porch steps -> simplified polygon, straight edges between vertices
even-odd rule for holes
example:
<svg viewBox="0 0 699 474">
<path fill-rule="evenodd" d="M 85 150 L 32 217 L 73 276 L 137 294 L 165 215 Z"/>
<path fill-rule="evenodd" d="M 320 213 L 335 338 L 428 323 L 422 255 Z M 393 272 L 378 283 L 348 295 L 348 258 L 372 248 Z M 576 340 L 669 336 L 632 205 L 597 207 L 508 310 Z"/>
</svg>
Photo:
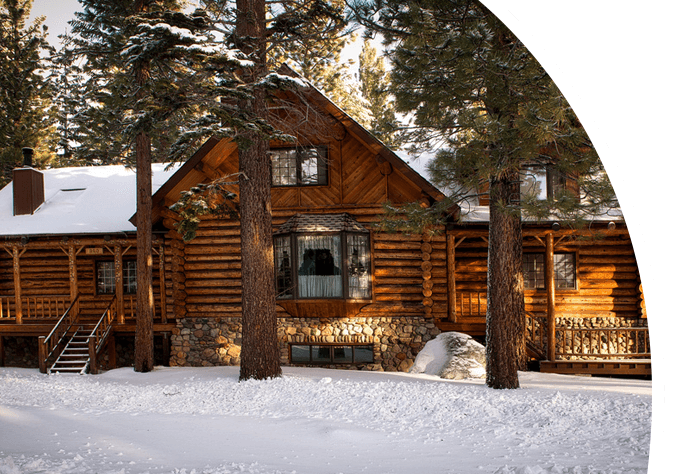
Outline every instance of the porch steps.
<svg viewBox="0 0 699 474">
<path fill-rule="evenodd" d="M 63 373 L 86 374 L 89 368 L 89 357 L 88 338 L 90 334 L 90 330 L 84 330 L 81 326 L 73 335 L 53 365 L 48 371 L 50 373 Z"/>
</svg>

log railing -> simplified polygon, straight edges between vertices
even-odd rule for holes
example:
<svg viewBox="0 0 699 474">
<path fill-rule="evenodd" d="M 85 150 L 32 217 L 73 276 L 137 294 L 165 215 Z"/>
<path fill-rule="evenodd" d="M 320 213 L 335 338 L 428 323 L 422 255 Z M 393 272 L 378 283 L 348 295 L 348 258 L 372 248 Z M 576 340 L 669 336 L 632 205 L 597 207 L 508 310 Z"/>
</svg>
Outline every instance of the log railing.
<svg viewBox="0 0 699 474">
<path fill-rule="evenodd" d="M 71 302 L 69 295 L 43 295 L 41 296 L 23 296 L 21 299 L 23 320 L 46 321 L 59 319 L 66 311 Z M 11 321 L 16 321 L 15 296 L 0 296 L 0 320 Z"/>
<path fill-rule="evenodd" d="M 640 359 L 651 357 L 648 327 L 594 328 L 573 328 L 556 327 L 557 337 L 556 358 L 584 357 L 589 358 L 610 359 L 631 358 Z"/>
<path fill-rule="evenodd" d="M 481 316 L 485 317 L 487 306 L 487 292 L 459 292 L 456 301 L 456 311 L 457 317 L 468 317 Z"/>
<path fill-rule="evenodd" d="M 63 339 L 77 321 L 79 313 L 79 304 L 80 296 L 78 295 L 71 303 L 62 316 L 48 335 L 39 337 L 39 368 L 42 373 L 46 373 L 49 361 L 53 356 L 57 348 L 60 346 Z"/>
<path fill-rule="evenodd" d="M 95 375 L 98 370 L 98 357 L 104 347 L 112 329 L 112 324 L 117 314 L 116 305 L 116 294 L 107 307 L 99 320 L 88 337 L 88 346 L 90 358 L 90 372 Z"/>
<path fill-rule="evenodd" d="M 555 355 L 557 359 L 593 358 L 606 359 L 626 358 L 641 359 L 646 359 L 651 357 L 648 327 L 582 328 L 570 328 L 557 324 L 555 328 L 556 342 Z M 525 324 L 528 349 L 542 359 L 546 359 L 549 338 L 547 332 L 548 327 L 546 314 L 536 314 L 526 311 L 525 316 Z M 460 292 L 457 294 L 456 323 L 462 317 L 485 317 L 487 310 L 487 294 L 483 292 Z M 574 321 L 581 321 L 586 318 L 565 318 Z"/>
<path fill-rule="evenodd" d="M 0 321 L 8 321 L 16 319 L 13 315 L 14 313 L 14 296 L 0 295 Z"/>
</svg>

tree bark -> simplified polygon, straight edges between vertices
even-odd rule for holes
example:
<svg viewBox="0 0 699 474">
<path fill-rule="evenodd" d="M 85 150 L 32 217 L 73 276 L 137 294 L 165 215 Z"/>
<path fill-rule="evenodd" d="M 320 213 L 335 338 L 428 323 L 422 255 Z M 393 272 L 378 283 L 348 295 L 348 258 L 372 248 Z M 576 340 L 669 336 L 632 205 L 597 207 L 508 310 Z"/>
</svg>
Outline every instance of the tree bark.
<svg viewBox="0 0 699 474">
<path fill-rule="evenodd" d="M 154 364 L 153 322 L 154 312 L 154 302 L 152 288 L 152 240 L 151 227 L 152 197 L 150 143 L 150 139 L 148 135 L 142 132 L 136 137 L 137 175 L 137 282 L 136 295 L 137 305 L 135 351 L 135 358 L 134 369 L 138 372 L 147 372 L 152 371 Z"/>
<path fill-rule="evenodd" d="M 526 358 L 522 261 L 522 234 L 520 213 L 507 206 L 517 178 L 509 179 L 505 178 L 490 180 L 490 226 L 488 252 L 488 300 L 486 322 L 486 382 L 489 387 L 499 389 L 511 389 L 519 387 L 517 370 L 524 369 Z"/>
<path fill-rule="evenodd" d="M 242 338 L 240 380 L 273 378 L 281 375 L 280 354 L 277 332 L 273 258 L 271 201 L 271 166 L 268 141 L 256 134 L 250 133 L 239 148 L 241 245 L 242 261 Z M 253 57 L 258 65 L 247 77 L 248 82 L 253 82 L 266 75 L 265 0 L 244 0 L 238 2 L 238 12 L 237 27 L 239 36 L 252 41 L 242 49 Z M 265 120 L 268 112 L 262 90 L 257 90 L 253 99 L 243 105 L 256 117 Z"/>
<path fill-rule="evenodd" d="M 154 364 L 153 320 L 154 316 L 154 302 L 152 288 L 152 198 L 151 139 L 146 132 L 142 131 L 136 136 L 135 149 L 136 153 L 137 191 L 137 281 L 136 297 L 137 304 L 134 370 L 138 372 L 147 372 L 152 371 Z M 136 84 L 140 87 L 144 86 L 150 78 L 148 62 L 136 65 L 134 72 Z M 135 0 L 134 5 L 135 14 L 147 12 L 148 0 Z"/>
</svg>

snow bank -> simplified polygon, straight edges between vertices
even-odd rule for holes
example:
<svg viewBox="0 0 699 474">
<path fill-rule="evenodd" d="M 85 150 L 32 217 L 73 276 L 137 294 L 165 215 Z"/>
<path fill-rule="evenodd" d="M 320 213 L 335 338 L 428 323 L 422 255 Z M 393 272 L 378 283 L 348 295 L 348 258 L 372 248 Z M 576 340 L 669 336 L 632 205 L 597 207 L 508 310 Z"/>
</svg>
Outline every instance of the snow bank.
<svg viewBox="0 0 699 474">
<path fill-rule="evenodd" d="M 425 374 L 384 373 L 284 367 L 284 376 L 275 380 L 238 382 L 239 367 L 214 367 L 210 368 L 161 368 L 144 375 L 125 368 L 94 376 L 42 375 L 37 370 L 0 368 L 0 473 L 50 472 L 55 474 L 96 473 L 260 474 L 395 473 L 526 473 L 641 474 L 647 471 L 650 434 L 651 384 L 647 381 L 582 378 L 533 373 L 520 373 L 522 389 L 498 391 L 487 388 L 481 380 L 449 381 Z"/>
<path fill-rule="evenodd" d="M 417 356 L 414 364 L 410 371 L 412 373 L 421 373 L 438 376 L 445 379 L 453 379 L 457 380 L 475 378 L 485 378 L 485 347 L 466 334 L 455 332 L 446 332 L 439 335 L 434 339 L 426 343 L 423 349 Z"/>
</svg>

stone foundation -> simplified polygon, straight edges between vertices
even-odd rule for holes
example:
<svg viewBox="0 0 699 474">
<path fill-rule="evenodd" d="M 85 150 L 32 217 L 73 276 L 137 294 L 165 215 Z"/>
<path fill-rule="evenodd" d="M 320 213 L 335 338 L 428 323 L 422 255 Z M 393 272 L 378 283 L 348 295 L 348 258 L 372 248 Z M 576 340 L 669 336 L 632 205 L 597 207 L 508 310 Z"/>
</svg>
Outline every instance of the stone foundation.
<svg viewBox="0 0 699 474">
<path fill-rule="evenodd" d="M 324 318 L 278 318 L 278 333 L 282 365 L 290 365 L 290 344 L 352 344 L 373 345 L 374 362 L 354 365 L 340 364 L 323 367 L 350 368 L 383 371 L 408 371 L 412 365 L 416 356 L 426 343 L 440 333 L 433 320 L 422 317 L 400 316 L 396 317 L 366 318 L 362 317 L 330 319 Z M 240 361 L 240 348 L 242 339 L 240 318 L 193 318 L 189 319 L 178 319 L 177 326 L 172 335 L 170 365 L 175 366 L 197 366 L 238 365 Z"/>
<path fill-rule="evenodd" d="M 4 358 L 4 365 L 8 367 L 34 368 L 38 368 L 38 337 L 7 336 L 3 336 Z"/>
</svg>

